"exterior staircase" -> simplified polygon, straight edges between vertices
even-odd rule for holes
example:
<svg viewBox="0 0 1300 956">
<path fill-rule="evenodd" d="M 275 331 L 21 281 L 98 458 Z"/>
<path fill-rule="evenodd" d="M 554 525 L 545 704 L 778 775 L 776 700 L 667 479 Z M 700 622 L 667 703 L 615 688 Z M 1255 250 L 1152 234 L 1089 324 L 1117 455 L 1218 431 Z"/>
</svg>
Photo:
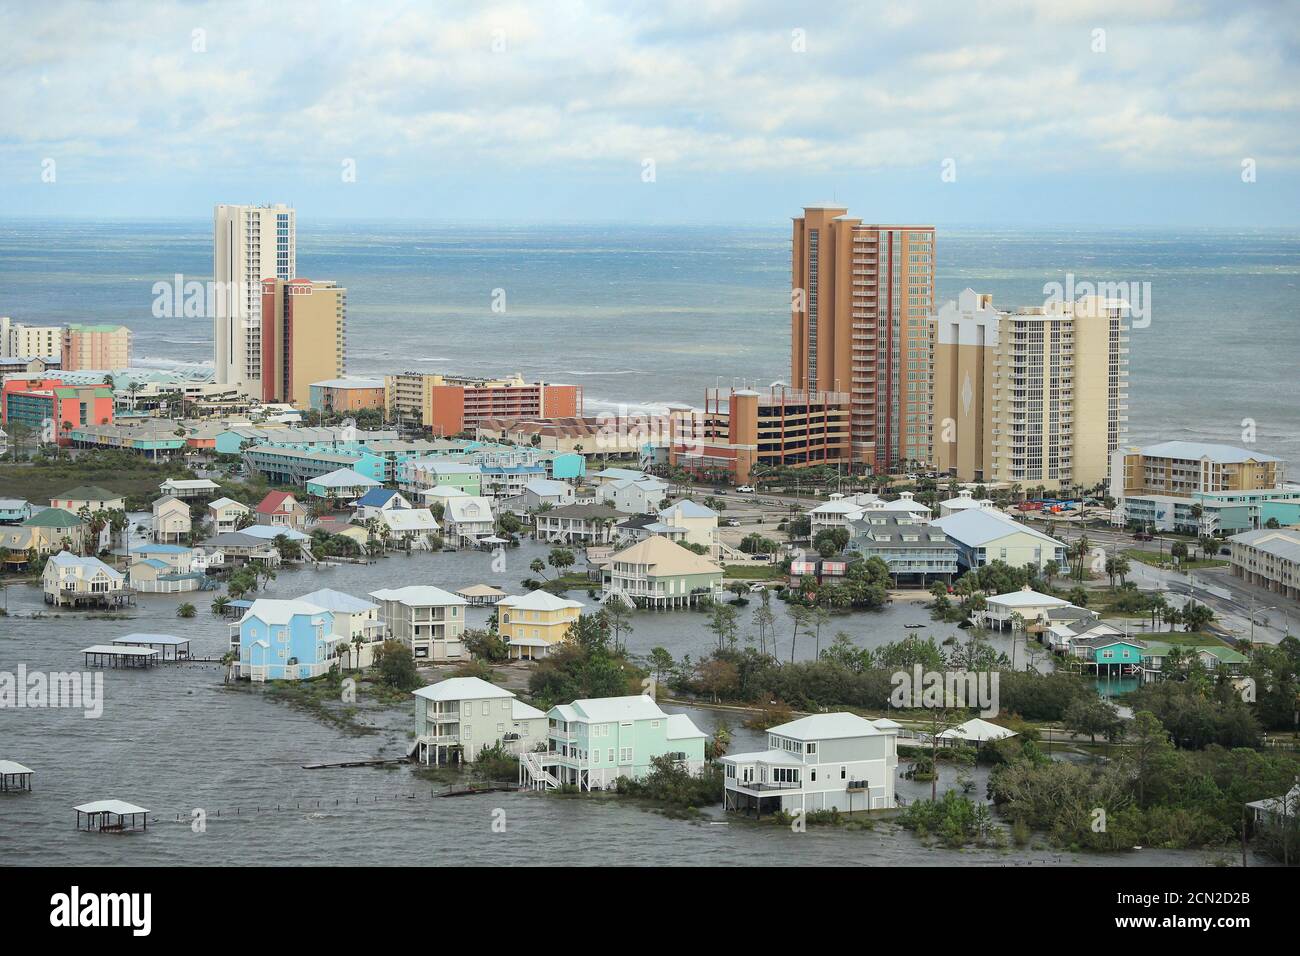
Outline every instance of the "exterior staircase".
<svg viewBox="0 0 1300 956">
<path fill-rule="evenodd" d="M 545 768 L 540 754 L 532 751 L 521 754 L 520 763 L 520 784 L 534 790 L 555 789 L 560 787 L 560 781 Z"/>
</svg>

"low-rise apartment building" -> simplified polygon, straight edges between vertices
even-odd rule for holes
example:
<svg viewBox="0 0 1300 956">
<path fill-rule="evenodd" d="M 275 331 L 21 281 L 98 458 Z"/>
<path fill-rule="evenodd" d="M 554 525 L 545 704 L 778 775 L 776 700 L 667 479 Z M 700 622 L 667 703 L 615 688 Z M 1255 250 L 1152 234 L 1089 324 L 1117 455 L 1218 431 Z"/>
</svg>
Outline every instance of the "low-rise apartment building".
<svg viewBox="0 0 1300 956">
<path fill-rule="evenodd" d="M 1289 528 L 1252 530 L 1229 538 L 1231 568 L 1234 575 L 1252 584 L 1263 587 L 1289 600 L 1300 600 L 1300 529 Z"/>
</svg>

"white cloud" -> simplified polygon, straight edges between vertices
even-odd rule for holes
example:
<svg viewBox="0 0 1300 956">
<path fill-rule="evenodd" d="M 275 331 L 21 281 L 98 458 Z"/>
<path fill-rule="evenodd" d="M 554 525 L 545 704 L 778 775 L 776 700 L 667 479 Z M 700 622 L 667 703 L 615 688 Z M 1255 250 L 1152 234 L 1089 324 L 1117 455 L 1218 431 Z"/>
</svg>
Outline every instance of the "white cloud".
<svg viewBox="0 0 1300 956">
<path fill-rule="evenodd" d="M 336 169 L 339 156 L 382 157 L 389 170 L 519 168 L 558 164 L 618 170 L 651 155 L 663 167 L 723 173 L 816 169 L 931 168 L 944 156 L 1037 169 L 1105 170 L 1113 166 L 1194 171 L 1246 154 L 1289 166 L 1300 152 L 1293 25 L 1275 24 L 1276 8 L 1246 3 L 1231 12 L 1163 2 L 987 3 L 808 11 L 738 0 L 676 1 L 626 12 L 620 3 L 424 3 L 338 3 L 313 9 L 255 3 L 132 3 L 100 8 L 54 2 L 0 12 L 11 55 L 0 67 L 7 94 L 0 115 L 0 172 L 48 154 L 81 165 L 88 177 L 161 176 L 175 169 L 237 176 L 264 168 Z M 1106 53 L 1091 51 L 1091 29 L 1107 29 Z M 206 30 L 207 53 L 189 49 L 194 28 Z M 807 53 L 791 50 L 791 30 L 806 30 Z M 505 51 L 493 52 L 494 31 L 503 31 Z"/>
</svg>

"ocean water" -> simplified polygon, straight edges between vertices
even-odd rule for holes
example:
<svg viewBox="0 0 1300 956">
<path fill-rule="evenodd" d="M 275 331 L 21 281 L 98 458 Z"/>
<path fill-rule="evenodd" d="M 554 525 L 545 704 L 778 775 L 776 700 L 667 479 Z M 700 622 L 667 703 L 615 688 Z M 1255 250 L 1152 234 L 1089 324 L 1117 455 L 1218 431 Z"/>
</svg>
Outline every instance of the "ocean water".
<svg viewBox="0 0 1300 956">
<path fill-rule="evenodd" d="M 496 375 L 510 372 L 583 385 L 589 412 L 675 401 L 701 402 L 705 388 L 721 383 L 765 384 L 789 378 L 789 235 L 787 223 L 756 226 L 520 225 L 324 222 L 299 218 L 298 274 L 338 280 L 349 289 L 348 372 L 362 374 L 401 370 Z M 1253 427 L 1254 448 L 1300 462 L 1300 406 L 1295 396 L 1300 360 L 1300 231 L 1271 231 L 946 228 L 939 223 L 937 246 L 937 298 L 952 299 L 966 286 L 992 293 L 999 307 L 1040 304 L 1048 281 L 1150 282 L 1151 321 L 1131 334 L 1129 438 L 1134 442 L 1197 438 L 1243 444 Z M 207 320 L 154 318 L 152 284 L 178 274 L 201 281 L 211 277 L 211 222 L 205 219 L 162 222 L 0 220 L 0 314 L 25 322 L 109 321 L 125 323 L 135 331 L 137 364 L 165 365 L 211 360 L 211 329 Z"/>
</svg>

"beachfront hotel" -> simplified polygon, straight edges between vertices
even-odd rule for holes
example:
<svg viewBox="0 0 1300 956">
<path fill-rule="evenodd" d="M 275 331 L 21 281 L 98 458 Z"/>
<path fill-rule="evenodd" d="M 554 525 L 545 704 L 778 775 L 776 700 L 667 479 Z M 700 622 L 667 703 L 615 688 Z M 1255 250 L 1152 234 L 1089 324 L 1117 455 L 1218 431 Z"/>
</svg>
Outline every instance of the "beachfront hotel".
<svg viewBox="0 0 1300 956">
<path fill-rule="evenodd" d="M 1300 506 L 1300 486 L 1284 484 L 1284 466 L 1282 460 L 1266 454 L 1224 444 L 1188 441 L 1168 441 L 1140 448 L 1118 449 L 1111 454 L 1109 493 L 1116 501 L 1114 523 L 1203 535 L 1239 533 L 1261 527 L 1274 515 L 1281 524 L 1292 523 L 1285 519 Z"/>
<path fill-rule="evenodd" d="M 37 326 L 13 322 L 9 316 L 0 317 L 0 357 L 9 358 L 56 358 L 60 356 L 63 330 L 63 326 Z"/>
<path fill-rule="evenodd" d="M 217 204 L 214 210 L 214 284 L 234 295 L 216 295 L 216 313 L 214 317 L 214 351 L 215 381 L 219 384 L 235 384 L 249 397 L 262 398 L 263 359 L 262 336 L 263 291 L 261 285 L 265 279 L 288 281 L 296 276 L 296 211 L 283 204 L 255 206 L 251 205 Z M 339 376 L 332 372 L 327 375 L 316 375 L 306 381 Z"/>
<path fill-rule="evenodd" d="M 495 379 L 460 377 L 410 372 L 385 376 L 386 402 L 390 414 L 418 422 L 438 437 L 448 437 L 472 430 L 481 422 L 498 419 L 569 418 L 583 415 L 583 392 L 581 386 L 525 381 L 519 373 L 509 378 Z"/>
<path fill-rule="evenodd" d="M 766 469 L 846 464 L 850 461 L 850 396 L 846 392 L 797 390 L 780 385 L 765 389 L 706 389 L 704 409 L 690 420 L 680 420 L 669 445 L 669 463 L 698 475 L 724 471 L 733 482 L 743 485 Z"/>
<path fill-rule="evenodd" d="M 113 391 L 105 384 L 66 384 L 61 377 L 31 377 L 15 376 L 5 380 L 0 389 L 0 421 L 13 432 L 16 427 L 27 429 L 28 434 L 39 436 L 42 442 L 51 440 L 62 446 L 73 443 L 72 430 L 80 426 L 111 424 L 114 419 Z M 47 422 L 55 429 L 52 437 L 46 434 Z"/>
<path fill-rule="evenodd" d="M 847 216 L 845 206 L 821 205 L 806 207 L 802 216 L 793 218 L 792 283 L 792 386 L 806 392 L 848 393 L 850 408 L 850 443 L 852 460 L 882 473 L 900 471 L 906 463 L 930 460 L 931 333 L 928 320 L 934 296 L 935 230 L 932 225 L 875 225 Z"/>
<path fill-rule="evenodd" d="M 1009 312 L 995 310 L 991 296 L 967 288 L 956 301 L 944 304 L 931 319 L 934 336 L 934 461 L 938 470 L 963 481 L 1093 487 L 1105 480 L 1108 455 L 1121 444 L 1127 427 L 1128 307 L 1122 302 L 1089 297 Z"/>
<path fill-rule="evenodd" d="M 61 337 L 61 371 L 126 369 L 130 365 L 131 355 L 132 333 L 126 326 L 107 324 L 84 325 L 72 324 L 63 329 Z"/>
</svg>

